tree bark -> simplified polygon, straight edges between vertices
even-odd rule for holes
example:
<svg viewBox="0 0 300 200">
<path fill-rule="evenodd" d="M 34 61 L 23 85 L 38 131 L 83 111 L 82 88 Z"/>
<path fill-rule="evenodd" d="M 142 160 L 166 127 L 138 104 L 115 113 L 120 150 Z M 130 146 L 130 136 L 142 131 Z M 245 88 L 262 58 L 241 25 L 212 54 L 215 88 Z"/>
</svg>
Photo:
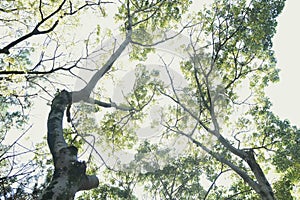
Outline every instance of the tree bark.
<svg viewBox="0 0 300 200">
<path fill-rule="evenodd" d="M 272 188 L 267 179 L 259 164 L 257 162 L 255 158 L 253 150 L 252 149 L 248 151 L 246 151 L 246 152 L 248 156 L 247 157 L 245 160 L 246 160 L 251 170 L 255 176 L 258 183 L 258 188 L 254 188 L 257 193 L 261 196 L 262 200 L 275 200 L 275 197 Z"/>
<path fill-rule="evenodd" d="M 53 157 L 54 165 L 54 173 L 51 181 L 40 197 L 40 199 L 45 200 L 55 200 L 59 199 L 64 200 L 69 200 L 74 199 L 75 193 L 81 190 L 88 190 L 94 188 L 96 188 L 99 184 L 98 178 L 94 175 L 86 175 L 86 166 L 85 162 L 78 162 L 77 157 L 78 149 L 73 146 L 68 146 L 64 139 L 63 134 L 63 127 L 62 127 L 64 112 L 67 106 L 72 103 L 72 93 L 63 90 L 53 99 L 48 119 L 48 127 L 47 140 L 50 151 Z"/>
</svg>

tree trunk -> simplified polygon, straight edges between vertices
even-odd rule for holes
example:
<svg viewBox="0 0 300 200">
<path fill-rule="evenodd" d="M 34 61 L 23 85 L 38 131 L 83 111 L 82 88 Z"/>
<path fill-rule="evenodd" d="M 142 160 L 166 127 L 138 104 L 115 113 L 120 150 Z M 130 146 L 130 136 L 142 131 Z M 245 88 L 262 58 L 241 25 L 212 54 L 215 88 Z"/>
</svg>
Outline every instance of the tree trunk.
<svg viewBox="0 0 300 200">
<path fill-rule="evenodd" d="M 258 183 L 258 187 L 253 189 L 261 196 L 262 200 L 275 200 L 275 198 L 272 188 L 267 179 L 265 176 L 265 175 L 261 168 L 257 162 L 255 158 L 253 150 L 248 150 L 250 151 L 245 151 L 248 156 L 247 157 L 245 160 L 246 160 L 251 170 L 255 176 Z"/>
<path fill-rule="evenodd" d="M 74 199 L 75 193 L 81 190 L 88 190 L 94 188 L 96 188 L 99 184 L 98 178 L 94 175 L 86 175 L 86 166 L 85 162 L 79 162 L 77 159 L 77 155 L 78 151 L 76 147 L 72 146 L 68 146 L 64 139 L 63 134 L 63 129 L 62 125 L 64 114 L 65 109 L 68 105 L 72 103 L 72 93 L 63 90 L 56 96 L 52 102 L 51 109 L 48 118 L 48 127 L 47 140 L 52 156 L 53 156 L 54 166 L 55 167 L 53 176 L 51 181 L 40 197 L 40 199 L 45 200 L 55 200 L 59 199 L 64 200 L 69 200 Z"/>
</svg>

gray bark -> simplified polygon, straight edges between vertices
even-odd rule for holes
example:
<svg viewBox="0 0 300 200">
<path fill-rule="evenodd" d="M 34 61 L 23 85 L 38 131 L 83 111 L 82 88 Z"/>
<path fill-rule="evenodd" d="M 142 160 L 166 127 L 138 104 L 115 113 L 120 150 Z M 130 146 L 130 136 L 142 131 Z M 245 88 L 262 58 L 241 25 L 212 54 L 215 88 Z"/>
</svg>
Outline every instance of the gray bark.
<svg viewBox="0 0 300 200">
<path fill-rule="evenodd" d="M 62 124 L 65 110 L 67 106 L 72 103 L 72 93 L 62 90 L 54 99 L 52 103 L 51 110 L 49 114 L 48 121 L 48 127 L 47 140 L 50 151 L 53 157 L 54 167 L 54 173 L 51 182 L 43 192 L 40 199 L 45 200 L 59 199 L 68 200 L 74 199 L 76 192 L 83 190 L 88 190 L 94 188 L 96 188 L 99 184 L 98 178 L 94 175 L 86 175 L 86 166 L 85 162 L 79 162 L 77 159 L 77 155 L 78 151 L 76 147 L 72 146 L 68 146 L 64 139 L 63 134 L 63 129 Z"/>
</svg>

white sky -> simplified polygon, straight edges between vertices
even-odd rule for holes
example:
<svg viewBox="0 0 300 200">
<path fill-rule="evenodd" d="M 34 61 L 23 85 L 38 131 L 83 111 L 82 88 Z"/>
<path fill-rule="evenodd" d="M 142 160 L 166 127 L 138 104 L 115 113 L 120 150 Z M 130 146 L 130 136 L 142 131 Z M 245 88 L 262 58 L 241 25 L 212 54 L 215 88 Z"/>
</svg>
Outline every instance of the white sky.
<svg viewBox="0 0 300 200">
<path fill-rule="evenodd" d="M 277 32 L 273 41 L 275 53 L 278 62 L 278 66 L 281 70 L 280 75 L 280 82 L 275 85 L 269 86 L 267 93 L 270 98 L 273 105 L 273 111 L 277 114 L 284 119 L 289 119 L 291 123 L 295 125 L 300 126 L 300 95 L 299 91 L 300 81 L 299 77 L 300 73 L 299 63 L 300 53 L 299 49 L 300 43 L 300 29 L 299 24 L 300 14 L 299 10 L 300 6 L 300 0 L 287 0 L 285 7 L 283 11 L 279 17 L 278 23 Z"/>
<path fill-rule="evenodd" d="M 277 32 L 273 40 L 275 55 L 278 61 L 278 66 L 281 70 L 280 75 L 280 82 L 269 87 L 267 91 L 268 96 L 270 97 L 273 104 L 273 111 L 283 119 L 289 119 L 294 124 L 300 127 L 300 93 L 298 89 L 300 85 L 300 79 L 297 77 L 300 76 L 300 68 L 298 62 L 300 56 L 298 47 L 300 47 L 300 39 L 298 39 L 300 35 L 300 29 L 298 20 L 300 19 L 300 14 L 299 10 L 300 6 L 300 0 L 287 0 L 284 10 L 278 19 L 278 23 Z M 51 107 L 46 106 L 44 101 L 41 102 L 37 102 L 36 108 L 43 108 L 43 113 L 38 109 L 32 113 L 33 121 L 38 121 L 38 123 L 34 125 L 31 131 L 36 133 L 35 141 L 41 139 L 46 133 L 47 116 Z M 201 0 L 205 3 L 209 1 Z"/>
<path fill-rule="evenodd" d="M 300 68 L 297 66 L 299 53 L 298 46 L 300 46 L 300 41 L 298 38 L 300 35 L 300 29 L 297 25 L 300 18 L 300 14 L 299 10 L 300 6 L 300 0 L 287 0 L 285 7 L 278 19 L 278 23 L 277 32 L 273 40 L 274 45 L 275 55 L 278 61 L 278 66 L 281 70 L 280 75 L 280 82 L 269 87 L 266 94 L 270 97 L 273 104 L 272 110 L 283 119 L 289 119 L 291 123 L 300 126 L 300 95 L 298 91 L 298 84 L 300 87 L 300 79 L 298 79 L 298 75 L 300 75 Z M 38 103 L 35 107 L 44 109 L 43 113 L 38 109 L 32 113 L 33 121 L 39 120 L 39 123 L 34 125 L 32 129 L 42 138 L 46 133 L 46 127 L 47 117 L 50 107 L 45 105 L 44 101 Z M 202 0 L 202 2 L 208 3 L 212 0 Z"/>
</svg>

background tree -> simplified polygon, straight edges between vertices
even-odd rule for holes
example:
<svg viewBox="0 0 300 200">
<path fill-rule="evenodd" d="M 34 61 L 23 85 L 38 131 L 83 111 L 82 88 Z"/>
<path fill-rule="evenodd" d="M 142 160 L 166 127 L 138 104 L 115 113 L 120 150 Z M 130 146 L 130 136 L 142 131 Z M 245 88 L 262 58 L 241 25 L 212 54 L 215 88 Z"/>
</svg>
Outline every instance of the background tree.
<svg viewBox="0 0 300 200">
<path fill-rule="evenodd" d="M 276 18 L 283 9 L 284 1 L 277 0 L 271 1 L 237 1 L 217 0 L 209 7 L 203 9 L 192 7 L 196 12 L 187 14 L 191 1 L 84 1 L 9 1 L 1 2 L 1 22 L 4 28 L 0 49 L 1 101 L 2 112 L 1 133 L 3 151 L 1 155 L 1 168 L 11 167 L 1 175 L 1 196 L 5 198 L 29 198 L 55 199 L 59 197 L 73 199 L 77 191 L 95 189 L 80 195 L 77 199 L 137 199 L 141 187 L 143 195 L 163 199 L 276 199 L 292 199 L 292 188 L 299 183 L 299 144 L 299 131 L 287 121 L 282 121 L 270 111 L 271 103 L 263 91 L 269 83 L 278 81 L 278 72 L 272 48 L 272 39 L 277 24 Z M 19 145 L 19 140 L 30 131 L 30 109 L 37 99 L 43 99 L 52 104 L 49 116 L 47 141 L 54 161 L 54 169 L 51 165 L 51 156 L 45 149 L 45 143 L 38 144 L 35 149 Z M 135 71 L 134 83 L 131 91 L 124 94 L 123 101 L 115 103 L 109 99 L 109 84 L 116 84 L 123 71 Z M 157 140 L 139 140 L 137 133 L 143 124 L 162 127 Z M 117 163 L 111 164 L 102 156 L 108 153 L 113 160 L 116 153 L 128 149 L 134 153 L 134 158 L 127 164 Z M 180 58 L 160 53 L 159 49 L 168 49 L 174 39 L 178 44 L 176 50 L 183 52 Z M 159 104 L 164 108 L 156 111 L 160 116 L 150 123 L 147 111 Z M 34 154 L 34 160 L 16 165 L 14 160 L 26 153 Z M 172 156 L 177 149 L 170 148 L 172 141 L 183 141 L 184 149 L 176 156 Z M 21 135 L 7 145 L 8 133 L 14 131 L 13 124 Z M 84 85 L 81 89 L 74 90 L 69 77 L 78 78 Z M 160 62 L 161 68 L 154 70 L 148 67 L 153 57 Z M 186 84 L 182 84 L 175 78 L 174 69 L 178 69 Z M 78 150 L 87 160 L 87 164 L 78 160 Z M 89 81 L 81 75 L 90 71 L 93 75 Z M 97 17 L 94 24 L 88 26 L 86 19 Z M 81 26 L 86 30 L 82 36 L 76 34 Z M 281 172 L 275 179 L 269 179 L 274 171 Z M 183 34 L 189 35 L 183 44 L 179 42 Z M 221 180 L 230 179 L 230 186 L 223 185 Z M 117 28 L 113 28 L 110 23 L 114 17 Z M 65 108 L 67 121 L 71 124 L 63 123 Z M 96 176 L 87 174 L 101 174 L 100 183 Z M 46 179 L 46 184 L 39 185 L 40 179 Z M 115 107 L 105 111 L 100 107 Z M 122 57 L 129 60 L 122 64 Z M 106 24 L 113 30 L 105 29 Z M 124 36 L 120 41 L 118 34 Z M 34 179 L 36 184 L 30 184 Z"/>
</svg>

